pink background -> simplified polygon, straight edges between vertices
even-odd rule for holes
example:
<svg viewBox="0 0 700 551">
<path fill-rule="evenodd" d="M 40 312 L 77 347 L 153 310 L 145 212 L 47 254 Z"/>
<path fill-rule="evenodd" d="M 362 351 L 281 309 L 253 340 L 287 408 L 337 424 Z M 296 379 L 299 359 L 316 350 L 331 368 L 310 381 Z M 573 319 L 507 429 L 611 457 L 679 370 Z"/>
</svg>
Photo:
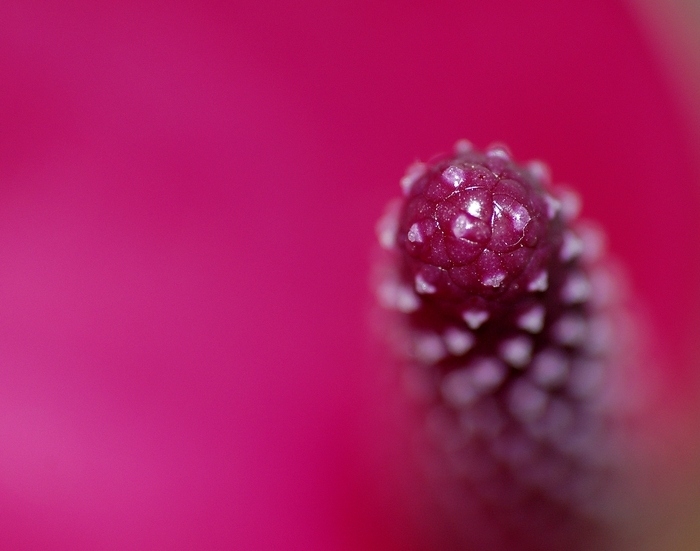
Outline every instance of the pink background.
<svg viewBox="0 0 700 551">
<path fill-rule="evenodd" d="M 362 463 L 381 433 L 369 412 L 380 411 L 367 342 L 368 271 L 374 224 L 408 163 L 446 149 L 463 136 L 483 147 L 496 140 L 508 143 L 518 159 L 543 158 L 551 164 L 555 180 L 573 184 L 584 196 L 584 213 L 608 227 L 612 249 L 627 262 L 632 280 L 657 327 L 660 346 L 671 361 L 663 386 L 693 388 L 687 353 L 698 280 L 697 186 L 699 169 L 678 102 L 649 45 L 619 1 L 394 2 L 305 0 L 301 2 L 74 2 L 7 2 L 0 10 L 0 545 L 13 549 L 392 549 L 406 544 L 388 528 L 395 515 L 373 489 L 377 479 Z"/>
</svg>

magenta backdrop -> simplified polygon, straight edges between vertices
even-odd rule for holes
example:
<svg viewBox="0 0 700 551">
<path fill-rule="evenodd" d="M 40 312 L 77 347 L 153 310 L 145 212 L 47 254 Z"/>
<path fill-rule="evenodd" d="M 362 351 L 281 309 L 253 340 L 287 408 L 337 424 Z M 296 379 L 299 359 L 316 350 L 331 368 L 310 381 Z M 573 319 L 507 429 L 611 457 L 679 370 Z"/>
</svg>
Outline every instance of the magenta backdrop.
<svg viewBox="0 0 700 551">
<path fill-rule="evenodd" d="M 373 380 L 367 344 L 368 271 L 374 224 L 408 162 L 445 150 L 463 136 L 482 146 L 505 140 L 518 158 L 549 160 L 556 178 L 582 190 L 586 213 L 609 228 L 612 249 L 627 261 L 633 281 L 659 328 L 659 343 L 673 361 L 665 383 L 691 380 L 685 353 L 698 278 L 697 173 L 681 113 L 653 53 L 620 1 L 598 0 L 387 2 L 338 0 L 223 2 L 73 2 L 6 2 L 0 9 L 0 542 L 7 549 L 389 549 L 404 546 L 388 527 L 392 514 L 374 494 L 359 457 L 370 451 L 375 425 L 364 411 Z"/>
</svg>

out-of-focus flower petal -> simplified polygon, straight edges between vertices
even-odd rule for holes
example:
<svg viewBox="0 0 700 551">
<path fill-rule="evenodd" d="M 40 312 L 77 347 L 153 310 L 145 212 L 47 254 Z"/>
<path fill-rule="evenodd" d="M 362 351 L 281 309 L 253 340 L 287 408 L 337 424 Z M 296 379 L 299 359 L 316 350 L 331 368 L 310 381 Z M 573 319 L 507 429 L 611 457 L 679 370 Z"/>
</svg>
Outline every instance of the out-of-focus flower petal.
<svg viewBox="0 0 700 551">
<path fill-rule="evenodd" d="M 698 269 L 687 261 L 696 244 L 694 162 L 675 97 L 623 3 L 592 0 L 569 5 L 551 0 L 532 2 L 331 2 L 111 2 L 75 2 L 15 2 L 0 7 L 0 378 L 0 533 L 12 548 L 90 549 L 103 548 L 390 549 L 404 546 L 373 486 L 381 477 L 362 468 L 381 424 L 361 412 L 376 409 L 372 370 L 366 356 L 366 276 L 374 222 L 407 162 L 466 137 L 482 145 L 494 140 L 506 140 L 521 158 L 540 156 L 550 161 L 557 176 L 584 191 L 587 214 L 607 224 L 614 250 L 626 259 L 667 350 L 685 346 Z M 674 381 L 687 381 L 689 373 L 678 361 Z"/>
</svg>

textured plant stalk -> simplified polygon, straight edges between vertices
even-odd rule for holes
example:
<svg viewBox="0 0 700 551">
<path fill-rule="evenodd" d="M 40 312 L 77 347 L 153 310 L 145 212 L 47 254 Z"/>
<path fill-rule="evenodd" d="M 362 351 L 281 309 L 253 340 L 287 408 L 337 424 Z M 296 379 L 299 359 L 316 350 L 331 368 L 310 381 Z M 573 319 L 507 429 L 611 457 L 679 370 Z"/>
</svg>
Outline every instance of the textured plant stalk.
<svg viewBox="0 0 700 551">
<path fill-rule="evenodd" d="M 571 190 L 551 185 L 547 167 L 538 161 L 519 166 L 505 146 L 494 145 L 481 154 L 468 141 L 457 142 L 454 153 L 410 166 L 401 181 L 403 197 L 391 203 L 376 229 L 385 253 L 378 265 L 376 289 L 379 302 L 387 313 L 384 325 L 400 367 L 403 392 L 411 405 L 413 453 L 425 482 L 454 534 L 457 549 L 600 549 L 612 540 L 615 526 L 623 521 L 630 489 L 627 484 L 634 467 L 629 436 L 642 399 L 643 372 L 638 331 L 625 301 L 625 285 L 616 264 L 606 253 L 604 234 L 593 224 L 579 219 L 580 201 Z"/>
</svg>

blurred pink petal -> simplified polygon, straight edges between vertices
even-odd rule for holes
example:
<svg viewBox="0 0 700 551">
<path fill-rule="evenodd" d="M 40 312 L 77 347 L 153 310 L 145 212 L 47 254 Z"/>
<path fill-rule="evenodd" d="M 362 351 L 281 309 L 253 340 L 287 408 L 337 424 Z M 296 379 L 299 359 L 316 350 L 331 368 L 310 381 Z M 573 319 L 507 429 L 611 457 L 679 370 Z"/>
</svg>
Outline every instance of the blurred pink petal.
<svg viewBox="0 0 700 551">
<path fill-rule="evenodd" d="M 695 184 L 698 168 L 676 96 L 622 2 L 477 2 L 299 3 L 125 2 L 20 2 L 0 7 L 0 251 L 0 351 L 0 531 L 9 549 L 391 549 L 408 545 L 391 531 L 402 519 L 374 487 L 381 474 L 365 470 L 365 460 L 383 429 L 367 412 L 379 411 L 366 342 L 367 274 L 374 222 L 407 164 L 464 136 L 483 146 L 496 139 L 508 142 L 520 158 L 539 157 L 551 162 L 556 176 L 583 191 L 587 215 L 607 225 L 614 250 L 624 258 L 658 328 L 660 342 L 675 368 L 663 385 L 688 388 L 692 375 L 685 358 L 698 276 Z"/>
</svg>

